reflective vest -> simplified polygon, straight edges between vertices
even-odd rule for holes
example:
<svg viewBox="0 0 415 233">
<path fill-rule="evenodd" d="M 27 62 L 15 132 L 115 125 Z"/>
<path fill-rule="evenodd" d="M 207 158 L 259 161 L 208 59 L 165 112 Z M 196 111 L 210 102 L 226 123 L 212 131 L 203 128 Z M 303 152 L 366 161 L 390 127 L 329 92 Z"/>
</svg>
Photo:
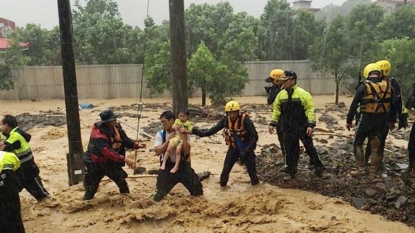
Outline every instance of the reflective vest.
<svg viewBox="0 0 415 233">
<path fill-rule="evenodd" d="M 383 80 L 377 83 L 369 81 L 365 81 L 366 90 L 366 94 L 363 98 L 363 100 L 360 106 L 360 111 L 366 113 L 386 113 L 390 111 L 391 107 L 391 87 L 390 82 Z"/>
<path fill-rule="evenodd" d="M 10 135 L 7 139 L 6 142 L 12 144 L 17 141 L 20 141 L 21 147 L 13 151 L 14 154 L 16 154 L 22 164 L 23 163 L 29 161 L 33 158 L 33 155 L 29 144 L 26 140 L 20 133 L 16 132 L 18 128 L 19 127 L 15 127 L 10 133 Z"/>
<path fill-rule="evenodd" d="M 233 148 L 237 148 L 237 143 L 235 139 L 235 137 L 239 137 L 240 141 L 244 142 L 246 139 L 246 135 L 248 131 L 244 128 L 244 121 L 246 116 L 245 112 L 244 114 L 240 115 L 233 123 L 228 115 L 227 120 L 227 125 L 225 129 L 223 130 L 223 134 L 226 144 L 232 146 Z"/>
<path fill-rule="evenodd" d="M 0 172 L 4 171 L 5 170 L 13 170 L 13 171 L 17 170 L 20 166 L 21 162 L 20 161 L 16 155 L 10 152 L 0 151 Z"/>
</svg>

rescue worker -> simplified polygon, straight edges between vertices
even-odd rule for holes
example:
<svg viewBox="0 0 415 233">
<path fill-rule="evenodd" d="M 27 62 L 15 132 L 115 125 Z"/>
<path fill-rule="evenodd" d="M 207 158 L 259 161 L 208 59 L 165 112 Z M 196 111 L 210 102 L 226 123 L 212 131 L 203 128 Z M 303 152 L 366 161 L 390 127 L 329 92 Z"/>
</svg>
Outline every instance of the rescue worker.
<svg viewBox="0 0 415 233">
<path fill-rule="evenodd" d="M 409 140 L 408 144 L 408 148 L 409 166 L 405 171 L 405 175 L 408 176 L 415 174 L 415 123 L 414 123 L 411 128 Z M 413 110 L 415 107 L 415 82 L 414 84 L 414 88 L 411 92 L 407 101 L 405 105 L 405 111 L 403 111 L 407 114 L 408 110 Z"/>
<path fill-rule="evenodd" d="M 16 117 L 11 115 L 5 115 L 1 123 L 0 129 L 5 139 L 1 150 L 14 153 L 19 159 L 21 163 L 20 168 L 16 172 L 18 178 L 23 188 L 20 191 L 24 188 L 39 202 L 41 202 L 51 196 L 44 187 L 44 186 L 39 175 L 40 171 L 39 168 L 35 162 L 33 154 L 30 147 L 29 143 L 31 139 L 31 135 L 24 131 L 18 127 L 18 123 Z"/>
<path fill-rule="evenodd" d="M 383 155 L 383 150 L 387 134 L 389 129 L 393 129 L 396 119 L 395 95 L 391 83 L 383 79 L 380 68 L 375 63 L 370 63 L 364 69 L 365 79 L 364 84 L 359 86 L 355 94 L 347 116 L 346 128 L 350 131 L 352 127 L 352 122 L 357 109 L 360 105 L 360 116 L 355 134 L 354 145 L 354 153 L 356 160 L 357 169 L 351 172 L 351 176 L 357 176 L 365 174 L 366 167 L 365 156 L 363 152 L 363 145 L 366 138 L 368 139 L 368 146 L 370 146 L 370 156 L 371 161 L 370 170 L 370 178 L 374 179 L 378 174 L 382 165 Z"/>
<path fill-rule="evenodd" d="M 383 79 L 384 79 L 390 83 L 395 94 L 396 102 L 396 111 L 398 115 L 399 122 L 398 123 L 398 130 L 402 128 L 404 128 L 408 127 L 408 121 L 407 123 L 408 114 L 404 112 L 403 104 L 403 100 L 401 94 L 401 90 L 400 86 L 394 77 L 390 76 L 391 71 L 392 67 L 390 62 L 387 60 L 380 60 L 375 63 L 379 68 L 381 70 Z"/>
<path fill-rule="evenodd" d="M 273 108 L 273 112 L 269 129 L 269 133 L 273 134 L 273 128 L 279 125 L 283 133 L 284 146 L 287 154 L 286 159 L 287 166 L 285 170 L 293 179 L 297 171 L 298 162 L 300 153 L 299 141 L 302 141 L 310 158 L 310 164 L 314 166 L 316 176 L 321 176 L 324 167 L 313 144 L 312 136 L 314 127 L 316 126 L 316 122 L 315 107 L 310 93 L 297 86 L 297 76 L 295 72 L 291 71 L 285 71 L 284 76 L 279 80 L 283 82 L 283 89 L 279 94 L 275 100 Z"/>
<path fill-rule="evenodd" d="M 200 137 L 206 137 L 214 134 L 223 129 L 223 135 L 228 146 L 228 150 L 225 159 L 223 169 L 220 176 L 220 187 L 226 187 L 229 179 L 229 175 L 235 163 L 239 160 L 245 164 L 251 181 L 251 185 L 255 185 L 259 183 L 256 170 L 256 156 L 254 152 L 258 139 L 258 135 L 254 125 L 247 114 L 240 112 L 240 104 L 236 101 L 230 101 L 226 103 L 225 108 L 226 115 L 214 126 L 207 130 L 201 130 L 193 128 L 192 133 Z"/>
<path fill-rule="evenodd" d="M 164 111 L 160 117 L 160 121 L 163 127 L 163 130 L 158 131 L 155 138 L 155 152 L 159 157 L 161 166 L 163 160 L 167 158 L 165 170 L 160 170 L 157 179 L 156 186 L 156 190 L 151 197 L 152 200 L 157 201 L 161 201 L 171 190 L 176 184 L 181 183 L 185 186 L 192 196 L 198 196 L 203 195 L 203 191 L 201 179 L 190 166 L 190 146 L 189 142 L 190 138 L 186 131 L 185 127 L 179 130 L 182 138 L 182 144 L 181 159 L 178 171 L 171 173 L 170 170 L 175 166 L 175 160 L 174 151 L 171 152 L 173 156 L 165 156 L 164 154 L 168 147 L 170 140 L 176 136 L 176 132 L 173 127 L 172 127 L 175 121 L 175 116 L 173 112 L 169 111 Z"/>
<path fill-rule="evenodd" d="M 0 232 L 24 233 L 25 231 L 23 223 L 21 216 L 21 205 L 19 195 L 20 190 L 21 190 L 19 181 L 14 171 L 15 171 L 19 168 L 21 164 L 18 158 L 15 154 L 10 152 L 0 151 Z"/>
<path fill-rule="evenodd" d="M 279 79 L 285 76 L 284 75 L 285 71 L 281 69 L 274 69 L 270 72 L 269 76 L 265 81 L 268 83 L 272 83 L 272 87 L 267 87 L 265 88 L 267 92 L 268 95 L 267 100 L 268 105 L 272 105 L 274 103 L 275 99 L 279 93 L 282 89 L 282 83 Z M 277 133 L 278 138 L 283 156 L 286 157 L 286 153 L 284 148 L 283 137 L 282 131 L 278 124 L 276 127 Z"/>
<path fill-rule="evenodd" d="M 117 121 L 117 117 L 112 110 L 105 110 L 100 113 L 101 120 L 93 125 L 87 150 L 84 156 L 84 163 L 86 167 L 86 171 L 84 181 L 85 194 L 82 200 L 89 200 L 93 198 L 98 189 L 101 179 L 105 176 L 107 176 L 116 183 L 119 188 L 119 192 L 123 194 L 129 194 L 130 192 L 126 179 L 128 176 L 122 167 L 126 164 L 133 169 L 136 167 L 136 161 L 126 157 L 126 148 L 138 149 L 147 147 L 145 144 L 141 144 L 137 141 L 130 139 Z"/>
</svg>

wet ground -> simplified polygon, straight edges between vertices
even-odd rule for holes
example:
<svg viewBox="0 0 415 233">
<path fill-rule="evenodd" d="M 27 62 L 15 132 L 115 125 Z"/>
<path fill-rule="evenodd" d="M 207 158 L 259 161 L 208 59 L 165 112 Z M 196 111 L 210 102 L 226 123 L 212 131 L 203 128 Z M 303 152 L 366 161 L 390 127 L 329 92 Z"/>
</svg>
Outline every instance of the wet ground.
<svg viewBox="0 0 415 233">
<path fill-rule="evenodd" d="M 314 175 L 313 170 L 309 170 L 309 160 L 307 155 L 302 149 L 297 176 L 293 179 L 289 178 L 283 171 L 284 167 L 284 159 L 277 144 L 261 145 L 261 156 L 257 156 L 257 168 L 259 176 L 264 182 L 284 188 L 305 190 L 322 194 L 331 197 L 338 197 L 343 199 L 359 209 L 382 215 L 391 220 L 400 221 L 411 226 L 415 226 L 415 177 L 403 178 L 402 174 L 408 163 L 408 159 L 406 155 L 406 148 L 387 143 L 384 162 L 384 170 L 380 179 L 376 182 L 370 181 L 367 175 L 360 178 L 354 178 L 350 176 L 350 171 L 355 165 L 353 154 L 352 138 L 329 133 L 326 137 L 315 138 L 316 147 L 326 168 L 321 178 Z M 61 126 L 66 124 L 66 116 L 60 111 L 51 111 L 47 112 L 40 112 L 36 115 L 25 113 L 17 116 L 19 122 L 23 129 L 27 130 L 34 127 L 55 126 Z M 190 110 L 193 121 L 205 122 L 209 120 L 213 122 L 223 116 L 223 108 L 212 109 L 191 105 Z M 326 123 L 327 128 L 335 131 L 341 128 L 331 115 L 344 115 L 348 109 L 328 107 L 321 111 L 325 113 L 318 120 Z M 137 104 L 113 107 L 122 116 L 137 117 Z M 151 119 L 151 124 L 141 129 L 153 136 L 161 127 L 157 119 Z M 243 108 L 248 112 L 265 112 L 270 111 L 270 106 L 254 104 L 256 105 L 247 105 Z M 147 104 L 144 111 L 161 110 L 171 109 L 171 105 L 167 104 Z M 391 133 L 395 138 L 408 139 L 409 129 L 402 131 Z M 257 114 L 255 121 L 256 125 L 267 125 L 267 120 Z M 327 144 L 330 139 L 333 143 Z"/>
</svg>

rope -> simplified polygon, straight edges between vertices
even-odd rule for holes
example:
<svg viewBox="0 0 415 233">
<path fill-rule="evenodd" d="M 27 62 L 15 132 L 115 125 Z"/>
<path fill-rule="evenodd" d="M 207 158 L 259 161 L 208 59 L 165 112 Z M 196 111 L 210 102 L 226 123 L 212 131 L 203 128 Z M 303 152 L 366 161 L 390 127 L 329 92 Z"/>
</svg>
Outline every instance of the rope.
<svg viewBox="0 0 415 233">
<path fill-rule="evenodd" d="M 148 27 L 147 29 L 147 23 L 145 22 L 144 34 L 143 55 L 143 62 L 141 72 L 141 85 L 140 90 L 139 101 L 137 107 L 137 132 L 136 139 L 138 140 L 139 133 L 140 129 L 140 121 L 142 113 L 142 109 L 143 103 L 142 104 L 143 92 L 144 76 L 145 58 L 146 54 L 147 36 Z M 147 3 L 146 21 L 149 17 L 149 12 L 150 0 L 148 0 Z M 138 150 L 135 150 L 134 161 L 137 161 L 137 156 Z"/>
</svg>

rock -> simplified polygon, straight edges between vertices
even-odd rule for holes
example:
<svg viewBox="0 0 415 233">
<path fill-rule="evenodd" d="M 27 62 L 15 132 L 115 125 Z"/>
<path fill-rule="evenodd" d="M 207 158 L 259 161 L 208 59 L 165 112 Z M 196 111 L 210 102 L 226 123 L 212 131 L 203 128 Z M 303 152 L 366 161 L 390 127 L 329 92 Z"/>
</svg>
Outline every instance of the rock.
<svg viewBox="0 0 415 233">
<path fill-rule="evenodd" d="M 398 209 L 401 207 L 407 202 L 408 198 L 404 196 L 399 196 L 399 198 L 397 199 L 395 203 L 395 207 Z"/>
<path fill-rule="evenodd" d="M 337 106 L 340 108 L 346 108 L 346 104 L 343 102 L 339 102 Z"/>
<path fill-rule="evenodd" d="M 376 190 L 372 189 L 368 188 L 370 189 L 366 189 L 365 192 L 369 197 L 373 196 L 378 192 Z"/>
<path fill-rule="evenodd" d="M 366 202 L 366 198 L 360 197 L 352 197 L 352 204 L 355 208 L 360 209 L 363 207 Z"/>
<path fill-rule="evenodd" d="M 337 119 L 334 117 L 325 113 L 323 113 L 322 116 L 321 116 L 317 119 L 322 122 L 324 122 L 329 126 L 331 124 L 337 124 Z"/>
<path fill-rule="evenodd" d="M 142 174 L 146 172 L 146 168 L 144 167 L 138 167 L 134 169 L 134 174 Z"/>
<path fill-rule="evenodd" d="M 395 164 L 399 169 L 400 170 L 404 170 L 408 168 L 410 166 L 407 164 L 399 163 L 395 163 Z"/>
</svg>

